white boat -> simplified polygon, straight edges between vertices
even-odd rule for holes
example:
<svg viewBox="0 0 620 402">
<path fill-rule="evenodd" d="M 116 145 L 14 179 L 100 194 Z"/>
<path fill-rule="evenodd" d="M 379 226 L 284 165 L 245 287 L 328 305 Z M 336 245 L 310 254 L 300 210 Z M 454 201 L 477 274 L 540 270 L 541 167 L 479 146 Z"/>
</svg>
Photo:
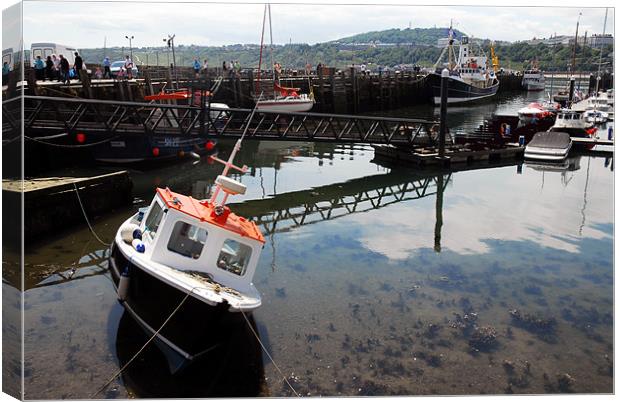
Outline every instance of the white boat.
<svg viewBox="0 0 620 402">
<path fill-rule="evenodd" d="M 545 89 L 545 77 L 543 72 L 537 68 L 537 62 L 532 62 L 532 68 L 525 70 L 523 73 L 522 84 L 521 82 L 522 87 L 528 91 L 541 91 Z"/>
<path fill-rule="evenodd" d="M 291 88 L 281 86 L 276 75 L 276 67 L 273 62 L 273 41 L 271 25 L 271 13 L 270 4 L 265 4 L 264 15 L 259 58 L 258 75 L 256 83 L 256 94 L 259 94 L 260 75 L 262 59 L 263 41 L 265 25 L 265 20 L 269 15 L 270 49 L 270 53 L 274 88 L 273 89 L 273 98 L 264 98 L 261 94 L 256 101 L 256 110 L 264 112 L 306 112 L 312 109 L 315 102 L 312 87 L 309 82 L 310 94 L 302 94 L 300 88 Z"/>
<path fill-rule="evenodd" d="M 588 138 L 594 135 L 597 130 L 593 125 L 585 120 L 584 114 L 585 113 L 569 109 L 562 109 L 557 115 L 553 126 L 548 131 L 563 132 L 568 133 L 572 137 L 584 137 Z"/>
<path fill-rule="evenodd" d="M 584 113 L 584 117 L 586 121 L 586 122 L 594 124 L 603 124 L 607 122 L 608 118 L 608 114 L 599 110 L 586 110 Z"/>
<path fill-rule="evenodd" d="M 210 199 L 200 200 L 174 192 L 167 188 L 158 188 L 150 206 L 127 219 L 118 230 L 111 248 L 110 265 L 111 276 L 117 289 L 119 299 L 127 311 L 163 351 L 173 372 L 207 354 L 218 332 L 224 334 L 245 323 L 246 319 L 243 315 L 261 306 L 261 296 L 253 283 L 253 278 L 265 240 L 256 224 L 233 213 L 226 204 L 228 197 L 245 193 L 246 186 L 226 175 L 230 168 L 245 172 L 248 168 L 232 165 L 242 140 L 238 140 L 228 160 L 213 159 L 225 165 L 224 171 L 215 181 L 216 187 Z"/>
<path fill-rule="evenodd" d="M 524 155 L 525 159 L 529 159 L 549 161 L 560 161 L 566 159 L 572 146 L 572 141 L 570 136 L 568 133 L 560 132 L 539 132 L 534 135 L 532 139 L 525 148 Z"/>
<path fill-rule="evenodd" d="M 600 92 L 592 95 L 578 102 L 574 103 L 571 107 L 571 109 L 576 111 L 583 112 L 590 110 L 596 111 L 600 111 L 606 113 L 609 120 L 613 120 L 614 114 L 613 90 L 610 97 L 609 92 Z"/>
<path fill-rule="evenodd" d="M 313 98 L 305 94 L 301 94 L 303 95 L 293 96 L 277 97 L 273 99 L 258 100 L 256 103 L 257 110 L 264 112 L 266 111 L 271 112 L 306 112 L 311 110 L 315 103 Z"/>
</svg>

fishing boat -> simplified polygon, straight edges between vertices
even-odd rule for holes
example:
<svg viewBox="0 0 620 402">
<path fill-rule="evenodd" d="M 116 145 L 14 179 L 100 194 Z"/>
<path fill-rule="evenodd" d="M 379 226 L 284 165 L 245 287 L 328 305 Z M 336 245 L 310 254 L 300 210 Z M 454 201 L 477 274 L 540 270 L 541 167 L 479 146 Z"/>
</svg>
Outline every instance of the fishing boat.
<svg viewBox="0 0 620 402">
<path fill-rule="evenodd" d="M 560 132 L 539 132 L 534 135 L 532 139 L 525 148 L 524 155 L 525 159 L 532 159 L 548 161 L 560 161 L 566 159 L 572 146 L 572 141 L 570 136 L 568 133 Z"/>
<path fill-rule="evenodd" d="M 173 373 L 209 354 L 218 332 L 226 332 L 248 318 L 244 315 L 261 306 L 261 296 L 252 281 L 265 240 L 256 224 L 233 213 L 226 204 L 229 197 L 246 193 L 246 186 L 227 175 L 230 169 L 245 173 L 248 166 L 238 167 L 233 164 L 235 155 L 241 147 L 241 138 L 236 144 L 227 162 L 213 156 L 212 159 L 225 165 L 223 172 L 215 181 L 216 188 L 209 199 L 201 200 L 174 192 L 168 188 L 157 188 L 153 199 L 148 207 L 140 210 L 120 225 L 111 248 L 110 271 L 120 301 L 125 309 L 154 341 L 164 354 Z"/>
<path fill-rule="evenodd" d="M 524 89 L 528 91 L 541 91 L 545 89 L 545 78 L 544 74 L 538 67 L 537 61 L 533 61 L 531 67 L 528 69 L 524 70 L 521 84 Z"/>
<path fill-rule="evenodd" d="M 555 122 L 549 130 L 551 132 L 563 132 L 567 133 L 572 137 L 590 138 L 598 131 L 592 124 L 587 122 L 585 118 L 584 113 L 569 109 L 563 109 L 557 114 Z"/>
<path fill-rule="evenodd" d="M 452 28 L 449 29 L 448 43 L 435 64 L 435 71 L 427 75 L 426 79 L 432 90 L 434 104 L 440 104 L 441 72 L 443 68 L 438 65 L 447 52 L 449 61 L 445 67 L 449 70 L 447 103 L 459 103 L 472 101 L 490 97 L 496 94 L 499 87 L 499 81 L 493 68 L 490 68 L 487 58 L 483 51 L 479 48 L 479 55 L 475 54 L 468 37 L 463 36 L 459 43 L 459 52 L 457 57 L 454 53 L 454 41 Z"/>
<path fill-rule="evenodd" d="M 279 80 L 280 71 L 276 71 L 276 66 L 273 61 L 273 42 L 270 4 L 265 5 L 261 37 L 261 42 L 259 58 L 258 75 L 256 83 L 256 94 L 260 94 L 256 100 L 256 107 L 259 112 L 306 112 L 311 110 L 315 103 L 314 96 L 312 92 L 312 87 L 309 83 L 310 94 L 302 94 L 300 88 L 294 88 L 281 86 Z M 272 97 L 268 98 L 263 97 L 260 88 L 260 75 L 262 63 L 262 57 L 265 22 L 268 14 L 269 20 L 270 42 L 270 54 L 272 70 L 273 88 Z"/>
</svg>

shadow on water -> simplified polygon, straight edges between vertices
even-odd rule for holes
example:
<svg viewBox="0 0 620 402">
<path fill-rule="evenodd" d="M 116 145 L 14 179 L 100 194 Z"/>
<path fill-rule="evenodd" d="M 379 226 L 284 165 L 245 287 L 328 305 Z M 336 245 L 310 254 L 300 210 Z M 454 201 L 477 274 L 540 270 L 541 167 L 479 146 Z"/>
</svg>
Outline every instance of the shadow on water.
<svg viewBox="0 0 620 402">
<path fill-rule="evenodd" d="M 247 324 L 237 331 L 222 333 L 216 347 L 209 354 L 199 361 L 192 364 L 175 375 L 171 375 L 165 357 L 154 344 L 150 344 L 127 368 L 122 375 L 122 380 L 132 396 L 143 398 L 238 397 L 264 396 L 264 369 L 260 344 Z M 132 317 L 126 311 L 120 319 L 116 336 L 116 352 L 119 362 L 119 367 L 123 367 L 149 339 Z M 256 324 L 252 316 L 247 317 L 254 331 L 258 333 Z"/>
</svg>

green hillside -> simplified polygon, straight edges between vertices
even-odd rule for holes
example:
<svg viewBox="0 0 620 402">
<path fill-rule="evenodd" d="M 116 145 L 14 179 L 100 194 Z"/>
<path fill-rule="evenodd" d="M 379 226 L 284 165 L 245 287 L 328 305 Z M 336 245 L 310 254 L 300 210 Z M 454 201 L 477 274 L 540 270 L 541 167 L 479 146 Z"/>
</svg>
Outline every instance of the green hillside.
<svg viewBox="0 0 620 402">
<path fill-rule="evenodd" d="M 449 29 L 447 28 L 412 28 L 400 29 L 399 28 L 386 30 L 363 33 L 340 39 L 332 42 L 352 44 L 353 43 L 368 43 L 372 42 L 385 43 L 415 44 L 416 45 L 428 45 L 432 46 L 436 44 L 438 39 L 447 38 Z M 453 30 L 456 38 L 460 38 L 463 34 L 457 30 Z"/>
<path fill-rule="evenodd" d="M 334 41 L 312 45 L 302 44 L 275 45 L 273 59 L 282 64 L 284 68 L 303 69 L 307 63 L 315 66 L 319 63 L 340 68 L 362 63 L 372 66 L 394 66 L 404 64 L 412 64 L 428 67 L 432 66 L 440 55 L 442 49 L 435 46 L 437 39 L 446 37 L 447 28 L 417 28 L 413 29 L 394 29 L 376 32 L 370 32 L 352 36 Z M 565 71 L 572 58 L 573 46 L 561 46 L 529 45 L 523 42 L 498 44 L 495 49 L 502 67 L 518 70 L 527 67 L 530 60 L 537 59 L 541 68 L 547 71 L 556 70 Z M 207 57 L 211 66 L 221 66 L 223 61 L 238 60 L 243 68 L 257 68 L 259 58 L 259 44 L 236 44 L 225 46 L 212 46 L 180 45 L 175 48 L 177 65 L 190 66 L 195 57 L 202 61 Z M 166 65 L 172 62 L 172 55 L 165 48 L 133 48 L 134 58 L 138 65 Z M 600 49 L 579 46 L 576 53 L 577 69 L 581 71 L 596 71 L 599 59 Z M 82 49 L 86 63 L 99 64 L 104 56 L 104 49 Z M 106 48 L 106 54 L 113 60 L 121 60 L 129 53 L 128 48 Z M 603 48 L 603 61 L 609 69 L 613 62 L 613 46 Z M 263 67 L 268 70 L 269 56 L 266 47 L 263 54 Z M 488 55 L 490 42 L 485 40 L 482 46 Z M 392 45 L 375 45 L 375 43 L 386 44 Z M 462 35 L 459 31 L 456 36 Z"/>
</svg>

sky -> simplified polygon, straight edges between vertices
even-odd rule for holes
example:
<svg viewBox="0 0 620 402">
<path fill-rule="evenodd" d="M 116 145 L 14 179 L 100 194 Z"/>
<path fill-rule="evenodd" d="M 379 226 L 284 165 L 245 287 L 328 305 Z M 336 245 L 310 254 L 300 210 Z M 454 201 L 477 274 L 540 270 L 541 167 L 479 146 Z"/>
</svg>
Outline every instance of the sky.
<svg viewBox="0 0 620 402">
<path fill-rule="evenodd" d="M 413 1 L 390 0 L 390 5 L 374 5 L 367 1 L 359 0 L 354 4 L 341 4 L 349 0 L 339 0 L 340 5 L 332 5 L 323 0 L 303 4 L 303 0 L 292 0 L 286 4 L 271 3 L 273 42 L 280 44 L 289 42 L 314 44 L 364 32 L 394 28 L 448 26 L 452 18 L 456 28 L 474 37 L 513 41 L 556 35 L 574 35 L 576 23 L 580 12 L 580 33 L 602 33 L 606 5 L 614 7 L 612 2 L 591 0 L 588 4 L 595 7 L 535 7 L 542 2 L 523 0 L 508 7 L 492 6 L 498 2 L 484 1 L 464 3 L 479 5 L 473 6 L 457 2 L 453 5 L 429 6 Z M 175 44 L 218 46 L 239 43 L 259 43 L 264 5 L 256 2 L 243 4 L 222 1 L 218 3 L 169 1 L 165 2 L 98 1 L 38 1 L 26 0 L 24 4 L 24 44 L 27 49 L 32 42 L 55 42 L 79 48 L 103 47 L 105 41 L 108 47 L 130 45 L 125 35 L 134 36 L 132 46 L 163 46 L 163 38 L 175 33 Z M 606 32 L 613 33 L 614 9 L 610 7 Z M 3 9 L 11 4 L 3 0 Z M 571 6 L 571 0 L 562 3 Z"/>
</svg>

